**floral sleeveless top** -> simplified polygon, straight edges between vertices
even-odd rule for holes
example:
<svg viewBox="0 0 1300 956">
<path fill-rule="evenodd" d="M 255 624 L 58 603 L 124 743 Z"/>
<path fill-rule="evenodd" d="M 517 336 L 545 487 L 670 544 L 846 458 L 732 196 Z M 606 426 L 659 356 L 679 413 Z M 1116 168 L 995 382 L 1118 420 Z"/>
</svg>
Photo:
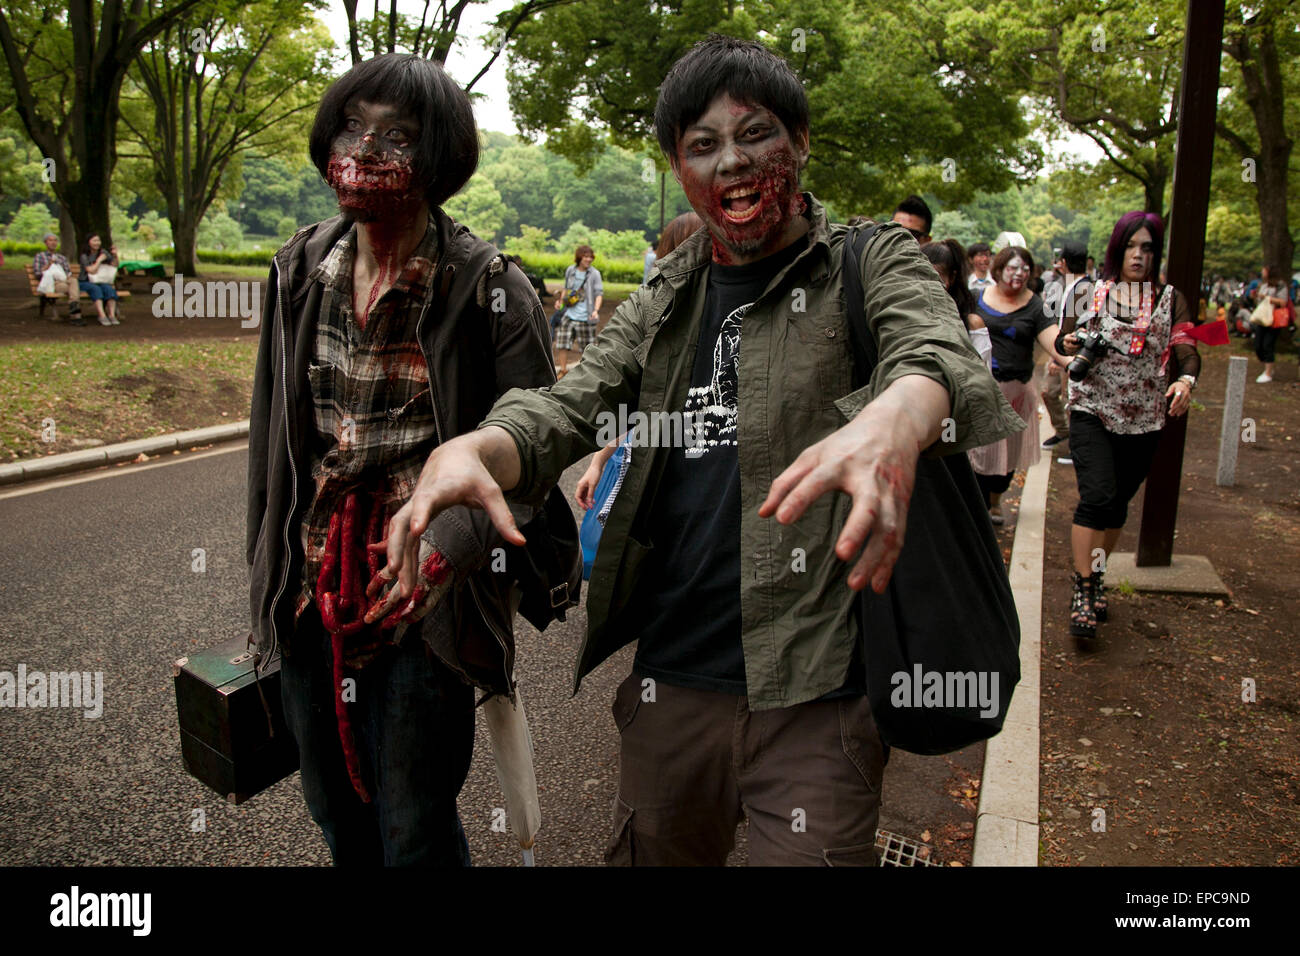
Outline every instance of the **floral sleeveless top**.
<svg viewBox="0 0 1300 956">
<path fill-rule="evenodd" d="M 1171 333 L 1173 300 L 1173 286 L 1166 285 L 1158 302 L 1152 310 L 1144 341 L 1139 322 L 1120 319 L 1111 312 L 1109 294 L 1114 282 L 1097 283 L 1087 327 L 1090 331 L 1100 328 L 1111 348 L 1095 363 L 1081 382 L 1069 381 L 1069 407 L 1098 416 L 1107 430 L 1119 434 L 1138 434 L 1158 431 L 1164 427 L 1166 414 L 1167 362 Z"/>
</svg>

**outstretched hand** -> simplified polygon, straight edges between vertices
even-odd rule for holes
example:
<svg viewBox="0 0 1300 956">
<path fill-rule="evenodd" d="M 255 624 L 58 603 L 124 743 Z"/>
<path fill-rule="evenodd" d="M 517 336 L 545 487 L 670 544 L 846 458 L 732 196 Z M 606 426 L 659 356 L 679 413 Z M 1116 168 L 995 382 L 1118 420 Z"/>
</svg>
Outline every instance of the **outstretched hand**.
<svg viewBox="0 0 1300 956">
<path fill-rule="evenodd" d="M 526 543 L 506 503 L 502 489 L 513 487 L 519 476 L 518 454 L 513 440 L 504 429 L 489 427 L 456 438 L 434 450 L 423 468 L 411 498 L 391 518 L 386 548 L 387 564 L 382 572 L 387 580 L 397 577 L 397 599 L 410 598 L 415 589 L 419 568 L 421 536 L 438 513 L 454 505 L 465 505 L 486 511 L 494 526 L 507 542 L 521 546 Z"/>
<path fill-rule="evenodd" d="M 900 379 L 845 426 L 805 450 L 774 481 L 758 512 L 761 518 L 773 517 L 782 524 L 792 524 L 823 494 L 839 490 L 852 496 L 851 512 L 835 544 L 836 557 L 846 562 L 858 558 L 848 577 L 848 587 L 859 591 L 869 583 L 875 592 L 883 594 L 901 552 L 920 450 L 936 438 L 949 401 L 945 388 L 928 379 L 910 376 Z"/>
</svg>

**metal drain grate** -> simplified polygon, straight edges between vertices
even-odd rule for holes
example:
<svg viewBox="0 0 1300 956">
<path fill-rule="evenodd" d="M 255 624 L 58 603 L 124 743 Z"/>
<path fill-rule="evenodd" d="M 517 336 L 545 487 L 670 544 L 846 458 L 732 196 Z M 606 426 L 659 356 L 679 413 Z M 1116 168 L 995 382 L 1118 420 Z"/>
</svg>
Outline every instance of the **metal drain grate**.
<svg viewBox="0 0 1300 956">
<path fill-rule="evenodd" d="M 933 848 L 917 841 L 889 831 L 877 829 L 875 845 L 879 852 L 882 866 L 912 867 L 917 866 L 938 866 L 933 856 Z"/>
</svg>

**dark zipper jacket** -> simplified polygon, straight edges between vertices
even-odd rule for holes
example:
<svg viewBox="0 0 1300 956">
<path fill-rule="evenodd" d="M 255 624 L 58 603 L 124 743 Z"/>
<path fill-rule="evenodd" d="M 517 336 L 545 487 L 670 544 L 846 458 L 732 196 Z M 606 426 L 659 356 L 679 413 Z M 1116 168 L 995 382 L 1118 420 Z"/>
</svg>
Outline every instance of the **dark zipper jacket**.
<svg viewBox="0 0 1300 956">
<path fill-rule="evenodd" d="M 308 446 L 314 426 L 312 396 L 306 368 L 312 358 L 324 286 L 307 277 L 351 225 L 340 216 L 300 230 L 274 257 L 263 314 L 250 417 L 246 556 L 250 571 L 250 611 L 259 664 L 278 649 L 292 654 L 293 608 L 302 575 L 301 521 L 314 493 Z M 415 329 L 426 364 L 439 443 L 476 428 L 498 397 L 510 389 L 546 387 L 555 382 L 546 321 L 535 292 L 519 270 L 509 266 L 496 250 L 437 209 L 431 214 L 438 232 L 438 263 Z M 493 551 L 504 543 L 483 511 L 457 506 L 438 514 L 423 536 L 440 549 L 456 569 L 458 585 L 421 621 L 420 633 L 440 659 L 470 683 L 496 693 L 511 693 L 514 652 L 512 586 L 506 574 L 493 572 Z M 533 515 L 542 495 L 511 506 L 520 526 Z"/>
</svg>

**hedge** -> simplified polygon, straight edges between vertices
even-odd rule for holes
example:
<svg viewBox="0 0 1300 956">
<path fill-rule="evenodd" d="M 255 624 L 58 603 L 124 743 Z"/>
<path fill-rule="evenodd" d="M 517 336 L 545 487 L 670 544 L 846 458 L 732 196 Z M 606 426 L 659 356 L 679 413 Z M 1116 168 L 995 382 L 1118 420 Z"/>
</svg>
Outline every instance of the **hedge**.
<svg viewBox="0 0 1300 956">
<path fill-rule="evenodd" d="M 30 242 L 26 242 L 5 239 L 7 240 L 0 240 L 0 252 L 10 255 L 15 254 L 34 254 L 44 250 L 44 243 Z"/>
<path fill-rule="evenodd" d="M 610 259 L 597 256 L 593 262 L 605 281 L 640 284 L 644 273 L 644 262 L 639 259 Z M 211 264 L 269 265 L 275 249 L 237 251 L 197 250 L 196 255 L 200 262 Z M 566 268 L 574 263 L 572 255 L 563 253 L 526 253 L 519 256 L 526 270 L 542 277 L 557 278 L 563 276 Z M 174 249 L 169 246 L 150 246 L 147 251 L 150 259 L 174 261 Z M 37 246 L 32 251 L 43 247 Z"/>
<path fill-rule="evenodd" d="M 271 260 L 278 248 L 273 249 L 233 251 L 225 250 L 196 250 L 196 257 L 201 262 L 211 264 L 253 265 L 270 266 Z M 170 246 L 151 246 L 146 250 L 150 259 L 174 261 L 176 251 Z"/>
<path fill-rule="evenodd" d="M 598 255 L 592 263 L 605 281 L 641 284 L 644 272 L 644 262 L 639 259 L 609 259 Z M 567 267 L 573 264 L 573 254 L 561 253 L 521 253 L 519 256 L 526 270 L 544 278 L 548 277 L 555 278 L 562 277 Z"/>
</svg>

